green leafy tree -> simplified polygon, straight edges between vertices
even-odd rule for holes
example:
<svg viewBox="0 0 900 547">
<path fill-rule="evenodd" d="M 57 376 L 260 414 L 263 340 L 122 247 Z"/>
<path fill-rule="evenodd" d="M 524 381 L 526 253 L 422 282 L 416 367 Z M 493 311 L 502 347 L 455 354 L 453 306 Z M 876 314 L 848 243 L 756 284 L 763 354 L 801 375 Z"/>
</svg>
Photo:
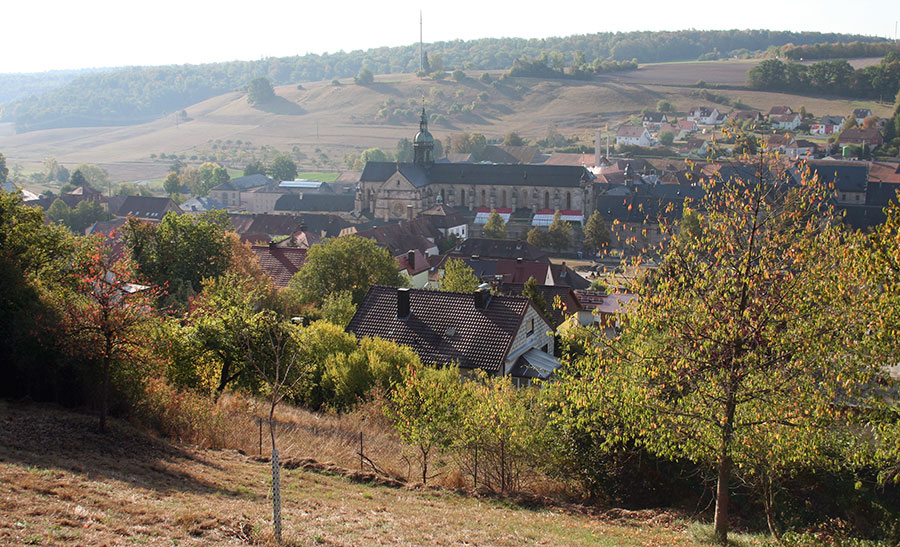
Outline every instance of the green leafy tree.
<svg viewBox="0 0 900 547">
<path fill-rule="evenodd" d="M 329 295 L 322 301 L 322 315 L 324 320 L 329 321 L 341 327 L 346 328 L 349 324 L 356 312 L 357 308 L 352 299 L 352 293 L 348 291 L 341 291 Z"/>
<path fill-rule="evenodd" d="M 178 193 L 178 192 L 181 187 L 181 181 L 177 173 L 171 171 L 167 176 L 163 184 L 165 192 L 170 196 Z"/>
<path fill-rule="evenodd" d="M 268 171 L 271 177 L 280 181 L 292 181 L 296 179 L 298 172 L 296 164 L 289 156 L 282 154 L 274 159 Z"/>
<path fill-rule="evenodd" d="M 76 169 L 71 175 L 69 183 L 72 187 L 89 186 L 88 181 L 80 169 Z"/>
<path fill-rule="evenodd" d="M 412 162 L 414 158 L 414 151 L 412 143 L 408 138 L 401 138 L 397 144 L 396 160 L 399 162 Z"/>
<path fill-rule="evenodd" d="M 527 234 L 526 239 L 529 244 L 539 248 L 545 248 L 550 247 L 548 235 L 546 231 L 535 225 Z"/>
<path fill-rule="evenodd" d="M 0 184 L 7 182 L 8 178 L 9 170 L 6 164 L 6 159 L 4 155 L 0 152 Z"/>
<path fill-rule="evenodd" d="M 249 176 L 257 174 L 266 174 L 266 170 L 264 165 L 261 161 L 257 160 L 252 161 L 248 162 L 243 171 L 243 176 Z"/>
<path fill-rule="evenodd" d="M 486 237 L 496 239 L 506 239 L 506 224 L 501 216 L 496 210 L 492 210 L 483 229 L 483 235 Z"/>
<path fill-rule="evenodd" d="M 230 180 L 230 176 L 225 168 L 217 163 L 209 162 L 205 162 L 200 167 L 198 171 L 198 177 L 191 180 L 196 184 L 191 189 L 194 194 L 198 196 L 204 196 L 208 194 L 211 189 Z"/>
<path fill-rule="evenodd" d="M 525 144 L 524 140 L 520 137 L 518 133 L 514 132 L 509 132 L 505 137 L 502 144 L 509 146 L 524 146 Z"/>
<path fill-rule="evenodd" d="M 358 305 L 363 299 L 371 286 L 377 284 L 392 286 L 405 286 L 406 282 L 400 273 L 397 262 L 386 249 L 380 248 L 374 240 L 349 235 L 336 238 L 329 238 L 309 249 L 305 263 L 291 280 L 290 285 L 304 302 L 321 302 L 330 295 L 344 291 L 350 292 L 354 304 Z"/>
<path fill-rule="evenodd" d="M 142 279 L 153 285 L 167 288 L 170 297 L 176 302 L 184 303 L 190 295 L 200 288 L 202 279 L 219 277 L 228 269 L 232 255 L 231 244 L 225 232 L 230 225 L 227 215 L 223 210 L 194 216 L 169 213 L 157 224 L 150 224 L 131 217 L 123 228 L 124 239 L 130 255 L 137 264 L 137 272 Z"/>
<path fill-rule="evenodd" d="M 839 400 L 864 400 L 858 388 L 870 382 L 869 365 L 853 357 L 866 327 L 853 311 L 859 295 L 855 283 L 845 277 L 848 269 L 848 241 L 834 220 L 825 186 L 807 175 L 800 185 L 786 188 L 783 176 L 773 176 L 766 157 L 754 158 L 754 174 L 743 179 L 710 181 L 701 205 L 700 230 L 696 237 L 676 238 L 663 252 L 660 267 L 646 276 L 637 288 L 639 299 L 629 313 L 622 336 L 596 361 L 604 373 L 595 381 L 617 391 L 612 409 L 628 420 L 630 434 L 655 454 L 673 458 L 684 458 L 716 468 L 717 479 L 714 533 L 719 542 L 727 541 L 730 485 L 736 472 L 745 477 L 750 468 L 775 473 L 797 462 L 818 461 L 830 432 L 844 418 Z"/>
<path fill-rule="evenodd" d="M 276 95 L 275 94 L 274 89 L 269 79 L 265 77 L 257 77 L 250 82 L 247 87 L 247 101 L 251 104 L 264 104 L 274 99 Z"/>
<path fill-rule="evenodd" d="M 458 430 L 464 418 L 463 409 L 468 406 L 464 400 L 467 392 L 462 381 L 458 368 L 450 366 L 441 368 L 417 367 L 411 365 L 406 368 L 403 379 L 393 392 L 386 413 L 392 420 L 396 429 L 403 441 L 415 447 L 419 454 L 422 483 L 427 484 L 429 477 L 429 467 L 433 453 L 447 451 L 460 437 Z"/>
<path fill-rule="evenodd" d="M 571 244 L 571 224 L 561 219 L 561 213 L 557 210 L 554 215 L 552 223 L 547 231 L 548 242 L 550 247 L 558 251 L 562 251 L 568 248 Z"/>
<path fill-rule="evenodd" d="M 444 265 L 444 273 L 440 281 L 440 290 L 444 291 L 463 292 L 469 293 L 475 291 L 480 284 L 479 280 L 472 269 L 462 259 L 448 258 Z"/>
<path fill-rule="evenodd" d="M 354 82 L 358 85 L 370 85 L 374 83 L 374 74 L 368 68 L 364 67 L 359 72 L 354 78 Z"/>
<path fill-rule="evenodd" d="M 659 140 L 662 145 L 667 146 L 671 146 L 674 141 L 674 133 L 670 131 L 663 131 L 659 133 Z"/>
<path fill-rule="evenodd" d="M 674 111 L 673 105 L 667 100 L 660 100 L 657 104 L 657 111 L 667 113 Z"/>
<path fill-rule="evenodd" d="M 537 282 L 533 276 L 530 276 L 524 285 L 523 296 L 527 296 L 538 310 L 547 317 L 549 317 L 547 302 L 539 288 Z"/>
<path fill-rule="evenodd" d="M 51 204 L 45 214 L 49 221 L 59 223 L 57 224 L 68 226 L 72 212 L 68 205 L 59 198 L 56 198 Z"/>
<path fill-rule="evenodd" d="M 605 222 L 599 212 L 595 210 L 588 219 L 584 229 L 584 248 L 595 255 L 599 250 L 608 246 L 610 242 L 610 234 Z"/>
<path fill-rule="evenodd" d="M 89 186 L 95 189 L 104 189 L 109 185 L 110 180 L 108 172 L 104 169 L 94 164 L 81 164 L 76 167 L 76 171 L 81 173 Z M 77 183 L 73 182 L 72 183 L 75 187 L 84 184 L 81 182 Z"/>
</svg>

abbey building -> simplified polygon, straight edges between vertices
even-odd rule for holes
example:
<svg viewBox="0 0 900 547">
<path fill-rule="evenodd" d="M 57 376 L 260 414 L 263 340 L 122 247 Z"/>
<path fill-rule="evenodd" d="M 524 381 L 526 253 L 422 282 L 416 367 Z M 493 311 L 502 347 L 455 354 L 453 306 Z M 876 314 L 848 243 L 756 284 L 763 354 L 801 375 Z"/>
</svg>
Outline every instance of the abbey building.
<svg viewBox="0 0 900 547">
<path fill-rule="evenodd" d="M 453 207 L 461 207 L 473 212 L 484 208 L 502 210 L 522 216 L 527 213 L 545 215 L 558 210 L 567 212 L 568 216 L 587 218 L 593 211 L 594 197 L 594 176 L 584 167 L 574 166 L 462 163 L 434 161 L 434 139 L 428 131 L 426 114 L 423 108 L 419 131 L 414 138 L 414 161 L 401 163 L 391 162 L 368 162 L 361 176 L 355 203 L 356 212 L 378 220 L 411 219 L 439 203 Z"/>
</svg>

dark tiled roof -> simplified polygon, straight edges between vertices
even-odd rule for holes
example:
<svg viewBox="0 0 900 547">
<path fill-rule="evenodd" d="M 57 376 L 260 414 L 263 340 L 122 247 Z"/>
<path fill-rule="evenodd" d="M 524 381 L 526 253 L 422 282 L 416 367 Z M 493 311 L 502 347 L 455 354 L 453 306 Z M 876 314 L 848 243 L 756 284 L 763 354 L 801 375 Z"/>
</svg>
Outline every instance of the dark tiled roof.
<svg viewBox="0 0 900 547">
<path fill-rule="evenodd" d="M 532 162 L 538 151 L 537 147 L 529 146 L 517 146 L 487 145 L 479 156 L 479 160 L 499 164 L 527 164 Z"/>
<path fill-rule="evenodd" d="M 103 234 L 109 235 L 123 226 L 127 222 L 127 218 L 117 218 L 107 221 L 98 221 L 86 230 L 86 235 Z"/>
<path fill-rule="evenodd" d="M 274 247 L 268 246 L 253 246 L 252 250 L 256 255 L 263 270 L 272 280 L 275 287 L 279 289 L 285 288 L 294 274 L 298 271 L 305 261 L 306 255 L 306 249 Z"/>
<path fill-rule="evenodd" d="M 811 161 L 807 163 L 812 174 L 818 174 L 819 179 L 826 183 L 833 183 L 835 187 L 838 191 L 849 192 L 857 192 L 861 193 L 866 191 L 868 175 L 868 164 L 863 162 L 847 163 L 828 161 Z"/>
<path fill-rule="evenodd" d="M 290 194 L 282 195 L 276 202 L 274 208 L 277 211 L 334 212 L 351 212 L 354 208 L 354 195 L 308 194 Z"/>
<path fill-rule="evenodd" d="M 161 220 L 167 212 L 173 211 L 179 214 L 183 213 L 176 203 L 169 198 L 157 197 L 133 196 L 128 196 L 118 210 L 117 216 L 133 216 L 139 218 L 150 220 Z"/>
<path fill-rule="evenodd" d="M 244 176 L 232 179 L 212 189 L 213 190 L 246 190 L 253 188 L 267 185 L 275 182 L 275 180 L 262 174 L 253 174 L 255 175 Z"/>
<path fill-rule="evenodd" d="M 484 310 L 475 308 L 473 294 L 425 290 L 410 289 L 410 316 L 405 319 L 397 319 L 397 288 L 376 285 L 371 288 L 348 326 L 348 330 L 359 336 L 379 337 L 410 346 L 425 363 L 445 364 L 456 363 L 461 367 L 471 369 L 478 368 L 495 373 L 503 371 L 505 359 L 529 304 L 527 297 L 492 296 Z"/>
<path fill-rule="evenodd" d="M 652 123 L 661 123 L 666 117 L 665 113 L 659 112 L 648 112 L 643 115 L 642 121 Z"/>
<path fill-rule="evenodd" d="M 551 264 L 551 270 L 555 286 L 567 286 L 576 289 L 585 289 L 590 286 L 590 282 L 583 278 L 576 272 L 564 264 Z"/>
<path fill-rule="evenodd" d="M 376 162 L 368 162 L 361 176 L 361 182 L 376 182 L 385 181 L 398 171 L 415 187 L 419 188 L 432 184 L 451 184 L 523 186 L 579 187 L 582 182 L 593 180 L 593 175 L 582 166 L 485 164 L 447 163 L 436 163 L 428 168 L 412 163 Z"/>
<path fill-rule="evenodd" d="M 370 239 L 374 239 L 379 245 L 388 249 L 393 256 L 397 256 L 410 250 L 418 250 L 424 252 L 436 245 L 421 234 L 410 229 L 409 223 L 396 223 L 357 232 L 358 236 Z"/>
<path fill-rule="evenodd" d="M 483 258 L 510 259 L 522 258 L 526 261 L 550 263 L 546 253 L 523 240 L 503 240 L 484 238 L 469 238 L 454 249 L 450 250 L 447 254 L 454 257 L 465 257 L 478 256 Z"/>
</svg>

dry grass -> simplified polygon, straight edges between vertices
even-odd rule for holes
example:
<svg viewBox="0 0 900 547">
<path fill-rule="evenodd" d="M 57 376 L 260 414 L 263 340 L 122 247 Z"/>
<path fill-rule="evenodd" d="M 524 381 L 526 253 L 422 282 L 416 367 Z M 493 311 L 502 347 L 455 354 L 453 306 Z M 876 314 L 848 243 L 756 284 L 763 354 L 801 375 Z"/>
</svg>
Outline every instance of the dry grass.
<svg viewBox="0 0 900 547">
<path fill-rule="evenodd" d="M 40 406 L 11 405 L 0 402 L 0 545 L 189 545 L 270 544 L 269 466 L 232 450 L 214 450 L 174 445 L 147 436 L 129 425 L 113 420 L 106 436 L 95 433 L 94 418 Z M 676 514 L 660 511 L 630 512 L 612 510 L 593 517 L 585 511 L 549 506 L 524 507 L 503 499 L 479 499 L 446 491 L 384 487 L 355 483 L 341 476 L 294 469 L 283 471 L 283 508 L 286 543 L 294 545 L 447 544 L 502 545 L 695 545 L 698 541 Z"/>
</svg>

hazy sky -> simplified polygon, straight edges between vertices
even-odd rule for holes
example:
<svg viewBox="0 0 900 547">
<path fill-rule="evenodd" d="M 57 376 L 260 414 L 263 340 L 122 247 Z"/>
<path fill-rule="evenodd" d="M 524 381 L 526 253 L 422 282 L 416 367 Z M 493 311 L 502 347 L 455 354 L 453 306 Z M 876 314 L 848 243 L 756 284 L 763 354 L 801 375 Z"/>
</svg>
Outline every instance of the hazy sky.
<svg viewBox="0 0 900 547">
<path fill-rule="evenodd" d="M 487 37 L 548 37 L 611 31 L 756 28 L 781 30 L 839 32 L 895 37 L 895 22 L 900 20 L 900 3 L 896 0 L 771 0 L 707 2 L 678 2 L 670 0 L 533 2 L 510 2 L 485 0 L 421 1 L 221 0 L 159 0 L 153 3 L 130 0 L 11 0 L 4 3 L 0 28 L 0 73 L 117 66 L 197 63 L 328 52 L 417 43 L 419 10 L 423 11 L 426 42 Z"/>
</svg>

